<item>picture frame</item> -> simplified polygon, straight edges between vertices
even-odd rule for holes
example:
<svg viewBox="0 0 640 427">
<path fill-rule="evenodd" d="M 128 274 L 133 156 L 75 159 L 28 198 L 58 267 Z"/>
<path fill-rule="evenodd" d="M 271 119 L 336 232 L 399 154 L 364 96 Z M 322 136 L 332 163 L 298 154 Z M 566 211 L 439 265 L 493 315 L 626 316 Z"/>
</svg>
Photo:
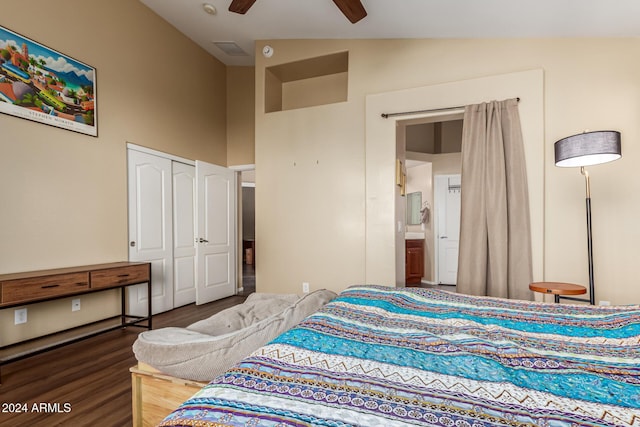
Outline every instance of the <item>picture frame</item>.
<svg viewBox="0 0 640 427">
<path fill-rule="evenodd" d="M 96 72 L 95 68 L 8 29 L 0 25 L 0 112 L 13 116 L 92 136 L 97 138 L 96 89 Z"/>
</svg>

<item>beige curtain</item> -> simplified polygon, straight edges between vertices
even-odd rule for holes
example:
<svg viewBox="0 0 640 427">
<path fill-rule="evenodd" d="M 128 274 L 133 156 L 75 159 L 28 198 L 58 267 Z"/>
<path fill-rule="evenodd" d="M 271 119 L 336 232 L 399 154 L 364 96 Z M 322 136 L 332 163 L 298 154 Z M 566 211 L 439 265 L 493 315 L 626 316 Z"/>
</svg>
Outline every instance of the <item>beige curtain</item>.
<svg viewBox="0 0 640 427">
<path fill-rule="evenodd" d="M 484 295 L 507 298 L 532 300 L 532 292 L 527 288 L 532 279 L 531 243 L 528 192 L 524 151 L 517 99 L 466 106 L 464 115 L 462 144 L 461 222 L 457 287 L 457 292 L 474 295 Z"/>
</svg>

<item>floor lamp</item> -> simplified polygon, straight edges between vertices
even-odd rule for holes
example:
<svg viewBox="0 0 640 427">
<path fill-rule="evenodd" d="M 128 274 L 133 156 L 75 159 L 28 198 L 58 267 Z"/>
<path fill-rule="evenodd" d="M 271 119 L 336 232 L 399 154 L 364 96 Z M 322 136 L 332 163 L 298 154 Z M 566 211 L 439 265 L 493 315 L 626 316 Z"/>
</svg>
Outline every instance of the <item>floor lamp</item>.
<svg viewBox="0 0 640 427">
<path fill-rule="evenodd" d="M 555 158 L 555 165 L 561 167 L 580 167 L 581 174 L 585 177 L 586 191 L 587 246 L 588 252 L 589 282 L 589 304 L 595 305 L 592 236 L 591 197 L 589 175 L 584 166 L 600 164 L 616 160 L 621 157 L 621 137 L 619 131 L 595 131 L 593 132 L 586 132 L 561 139 L 554 144 Z M 564 296 L 560 298 L 583 301 L 588 301 L 585 299 Z"/>
</svg>

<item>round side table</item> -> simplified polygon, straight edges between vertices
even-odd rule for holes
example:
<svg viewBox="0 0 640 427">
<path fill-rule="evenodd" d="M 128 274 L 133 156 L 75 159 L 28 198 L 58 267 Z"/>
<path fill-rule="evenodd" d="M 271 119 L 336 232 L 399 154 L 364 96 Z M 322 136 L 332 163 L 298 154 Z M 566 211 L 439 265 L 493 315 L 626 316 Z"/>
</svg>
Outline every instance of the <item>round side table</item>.
<svg viewBox="0 0 640 427">
<path fill-rule="evenodd" d="M 553 294 L 554 296 L 555 303 L 559 303 L 560 295 L 578 295 L 585 294 L 587 291 L 585 286 L 575 284 L 558 282 L 534 282 L 529 284 L 529 289 L 536 292 L 547 294 Z"/>
</svg>

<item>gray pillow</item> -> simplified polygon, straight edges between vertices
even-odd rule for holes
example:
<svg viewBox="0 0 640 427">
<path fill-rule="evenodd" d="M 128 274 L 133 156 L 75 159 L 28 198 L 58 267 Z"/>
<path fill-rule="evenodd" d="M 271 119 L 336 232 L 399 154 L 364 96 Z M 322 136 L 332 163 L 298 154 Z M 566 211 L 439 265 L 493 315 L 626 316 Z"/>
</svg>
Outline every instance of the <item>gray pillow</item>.
<svg viewBox="0 0 640 427">
<path fill-rule="evenodd" d="M 337 296 L 334 292 L 326 290 L 318 290 L 300 297 L 288 295 L 273 298 L 260 296 L 249 299 L 244 303 L 225 310 L 209 318 L 195 323 L 186 328 L 171 327 L 141 332 L 133 345 L 133 350 L 137 360 L 148 364 L 164 373 L 181 378 L 199 381 L 210 381 L 268 342 L 297 324 Z M 274 306 L 278 311 L 266 316 L 271 309 L 264 306 Z"/>
</svg>

